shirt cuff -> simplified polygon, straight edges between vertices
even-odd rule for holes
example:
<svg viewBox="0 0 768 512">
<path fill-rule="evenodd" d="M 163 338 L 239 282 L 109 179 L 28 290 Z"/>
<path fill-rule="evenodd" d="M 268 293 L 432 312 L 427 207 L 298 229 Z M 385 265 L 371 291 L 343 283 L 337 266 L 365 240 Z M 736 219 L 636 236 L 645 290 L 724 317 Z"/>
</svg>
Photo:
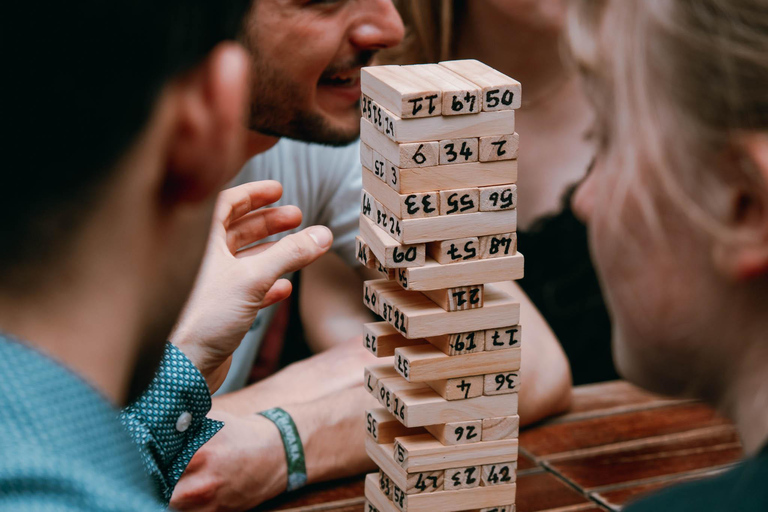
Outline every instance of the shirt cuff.
<svg viewBox="0 0 768 512">
<path fill-rule="evenodd" d="M 205 379 L 194 365 L 178 348 L 168 343 L 156 376 L 142 396 L 125 410 L 121 418 L 141 450 L 145 465 L 164 498 L 169 501 L 174 487 L 196 451 L 223 427 L 223 423 L 205 418 L 211 407 L 211 395 Z"/>
</svg>

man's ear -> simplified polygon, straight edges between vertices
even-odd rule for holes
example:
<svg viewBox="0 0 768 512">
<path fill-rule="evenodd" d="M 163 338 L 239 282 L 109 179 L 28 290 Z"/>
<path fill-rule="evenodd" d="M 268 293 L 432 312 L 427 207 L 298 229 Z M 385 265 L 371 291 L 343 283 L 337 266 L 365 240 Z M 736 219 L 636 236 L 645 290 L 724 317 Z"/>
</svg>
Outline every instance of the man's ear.
<svg viewBox="0 0 768 512">
<path fill-rule="evenodd" d="M 738 166 L 739 177 L 732 185 L 731 196 L 727 221 L 729 236 L 716 238 L 713 253 L 716 266 L 727 276 L 738 281 L 746 281 L 763 276 L 768 276 L 768 134 L 759 134 L 755 133 L 741 138 L 733 164 Z"/>
<path fill-rule="evenodd" d="M 248 54 L 239 44 L 231 42 L 220 44 L 212 50 L 203 62 L 175 80 L 172 86 L 175 100 L 174 119 L 167 154 L 167 174 L 163 189 L 164 201 L 198 201 L 205 200 L 216 194 L 228 181 L 234 177 L 245 162 L 246 132 L 245 121 L 249 105 L 250 68 Z"/>
</svg>

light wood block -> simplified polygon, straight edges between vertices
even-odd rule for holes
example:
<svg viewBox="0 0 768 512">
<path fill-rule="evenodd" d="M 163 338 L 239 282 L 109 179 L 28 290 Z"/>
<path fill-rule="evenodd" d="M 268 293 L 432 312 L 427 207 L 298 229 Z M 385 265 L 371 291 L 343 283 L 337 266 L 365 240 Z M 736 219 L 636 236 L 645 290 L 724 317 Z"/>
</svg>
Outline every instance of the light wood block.
<svg viewBox="0 0 768 512">
<path fill-rule="evenodd" d="M 479 61 L 471 59 L 466 60 L 444 61 L 439 64 L 478 85 L 482 89 L 483 108 L 485 112 L 521 108 L 521 84 L 517 81 Z"/>
<path fill-rule="evenodd" d="M 396 348 L 421 344 L 427 344 L 426 340 L 420 339 L 409 339 L 404 337 L 390 324 L 386 322 L 374 322 L 364 324 L 363 329 L 363 346 L 376 357 L 386 357 L 393 356 Z"/>
<path fill-rule="evenodd" d="M 469 467 L 454 468 L 445 470 L 444 481 L 444 486 L 445 490 L 453 490 L 473 488 L 480 486 L 482 478 L 482 466 L 467 466 Z"/>
<path fill-rule="evenodd" d="M 393 484 L 403 489 L 407 488 L 409 474 L 398 464 L 394 460 L 393 454 L 394 452 L 394 443 L 388 444 L 377 444 L 370 436 L 366 436 L 365 442 L 366 452 L 373 462 L 389 477 Z M 413 472 L 410 474 L 415 474 L 418 472 Z"/>
<path fill-rule="evenodd" d="M 405 244 L 413 244 L 475 236 L 483 236 L 496 233 L 503 233 L 516 231 L 517 221 L 517 214 L 516 210 L 492 212 L 483 212 L 469 213 L 463 212 L 459 215 L 445 215 L 441 204 L 440 216 L 421 219 L 407 219 L 399 222 L 399 227 L 402 231 L 399 241 Z M 467 204 L 460 203 L 460 209 L 465 208 Z M 476 202 L 474 207 L 480 207 Z"/>
<path fill-rule="evenodd" d="M 464 189 L 444 190 L 439 192 L 440 202 L 440 209 L 441 215 L 469 214 L 479 211 L 479 188 L 468 188 Z"/>
<path fill-rule="evenodd" d="M 486 162 L 518 159 L 519 150 L 519 135 L 514 133 L 503 135 L 492 135 L 479 138 L 479 161 Z"/>
<path fill-rule="evenodd" d="M 507 185 L 479 188 L 480 198 L 480 211 L 497 211 L 513 209 L 517 207 L 517 187 L 514 185 Z"/>
<path fill-rule="evenodd" d="M 485 346 L 485 330 L 474 331 L 463 333 L 456 333 L 430 337 L 426 338 L 427 341 L 447 355 L 453 356 L 479 352 L 483 351 Z"/>
<path fill-rule="evenodd" d="M 426 245 L 427 254 L 433 259 L 441 264 L 446 264 L 474 260 L 480 258 L 480 243 L 478 237 L 467 237 L 459 239 L 431 242 Z"/>
<path fill-rule="evenodd" d="M 393 489 L 394 491 L 394 485 L 389 477 L 381 470 L 379 470 L 378 478 L 380 491 L 384 494 L 387 498 L 392 499 Z"/>
<path fill-rule="evenodd" d="M 481 485 L 483 486 L 506 485 L 516 483 L 517 461 L 509 461 L 511 462 L 493 464 L 483 465 L 481 471 Z"/>
<path fill-rule="evenodd" d="M 409 474 L 407 478 L 407 486 L 404 490 L 406 495 L 426 493 L 444 490 L 444 478 L 445 472 L 441 470 L 439 471 Z"/>
<path fill-rule="evenodd" d="M 374 473 L 366 475 L 365 484 L 365 498 L 366 496 L 364 512 L 400 512 L 399 510 L 389 498 L 383 494 L 379 487 L 378 475 Z"/>
<path fill-rule="evenodd" d="M 372 149 L 367 145 L 363 143 L 360 143 L 360 158 L 362 165 L 371 168 L 373 164 Z"/>
<path fill-rule="evenodd" d="M 370 170 L 363 168 L 363 188 L 389 210 L 393 212 L 399 219 L 407 219 L 431 217 L 439 215 L 439 199 L 438 192 L 430 192 L 407 194 L 399 194 L 393 189 L 375 178 Z"/>
<path fill-rule="evenodd" d="M 421 292 L 446 311 L 459 311 L 479 308 L 483 307 L 483 285 L 474 285 L 469 286 L 427 291 Z"/>
<path fill-rule="evenodd" d="M 456 422 L 437 425 L 430 425 L 423 427 L 444 445 L 469 444 L 482 441 L 482 420 L 474 420 L 465 422 Z"/>
<path fill-rule="evenodd" d="M 376 258 L 384 266 L 391 269 L 425 265 L 426 249 L 425 244 L 411 244 L 407 245 L 401 244 L 375 225 L 371 220 L 361 215 L 360 220 L 360 232 L 363 240 L 368 246 Z"/>
<path fill-rule="evenodd" d="M 486 506 L 501 501 L 508 502 L 515 499 L 515 484 L 507 486 L 479 487 L 466 489 L 448 490 L 436 493 L 410 495 L 406 495 L 402 507 L 398 509 L 402 512 L 455 512 L 467 510 L 468 507 Z"/>
<path fill-rule="evenodd" d="M 515 439 L 445 446 L 430 434 L 420 434 L 422 435 L 397 437 L 394 444 L 394 455 L 395 461 L 408 472 L 420 472 L 454 468 L 459 466 L 492 464 L 517 460 L 518 448 L 518 441 Z"/>
<path fill-rule="evenodd" d="M 393 189 L 402 194 L 452 189 L 458 189 L 516 183 L 518 175 L 518 164 L 516 160 L 483 163 L 475 162 L 443 166 L 401 169 L 397 169 L 395 180 L 388 172 L 388 183 Z"/>
<path fill-rule="evenodd" d="M 382 265 L 380 261 L 376 260 L 376 265 L 374 269 L 378 272 L 387 280 L 394 280 L 396 276 L 396 269 L 388 269 Z"/>
<path fill-rule="evenodd" d="M 362 117 L 372 123 L 377 129 L 377 130 L 385 135 L 393 141 L 397 140 L 395 133 L 395 120 L 400 121 L 400 118 L 396 116 L 387 109 L 383 107 L 364 94 L 361 99 L 361 111 Z"/>
<path fill-rule="evenodd" d="M 406 143 L 397 143 L 392 141 L 384 135 L 377 131 L 375 127 L 365 119 L 361 119 L 361 131 L 360 135 L 361 141 L 376 151 L 393 165 L 402 169 L 420 167 L 429 167 L 438 165 L 439 159 L 439 145 L 437 141 L 433 141 Z"/>
<path fill-rule="evenodd" d="M 367 391 L 375 396 L 379 379 L 388 378 L 393 378 L 399 376 L 394 368 L 392 360 L 385 363 L 369 366 L 364 369 L 364 385 Z"/>
<path fill-rule="evenodd" d="M 372 151 L 372 166 L 367 168 L 376 178 L 385 183 L 386 183 L 386 177 L 387 169 L 390 165 L 388 161 L 383 157 L 374 149 Z"/>
<path fill-rule="evenodd" d="M 409 382 L 422 382 L 476 375 L 505 372 L 512 372 L 520 369 L 521 349 L 510 349 L 491 352 L 479 352 L 456 356 L 449 356 L 430 344 L 407 347 L 402 347 L 395 349 L 394 361 L 396 370 Z"/>
<path fill-rule="evenodd" d="M 403 244 L 403 235 L 401 221 L 397 216 L 378 201 L 374 201 L 375 207 L 375 213 L 372 220 L 376 226 L 389 236 L 399 242 Z M 370 245 L 372 243 L 366 239 Z M 501 212 L 492 212 L 496 214 Z"/>
<path fill-rule="evenodd" d="M 464 138 L 444 139 L 439 142 L 439 165 L 459 164 L 479 161 L 479 140 L 476 136 L 471 138 Z"/>
<path fill-rule="evenodd" d="M 356 236 L 356 258 L 359 263 L 363 266 L 371 269 L 375 268 L 375 257 L 369 246 L 365 242 L 360 236 Z"/>
<path fill-rule="evenodd" d="M 466 114 L 476 114 L 482 111 L 482 91 L 478 85 L 438 64 L 423 64 L 408 66 L 416 75 L 429 81 L 442 91 L 442 116 L 448 116 Z"/>
<path fill-rule="evenodd" d="M 415 393 L 421 391 L 428 391 L 429 387 L 425 383 L 420 383 L 416 386 L 402 379 L 380 379 L 378 384 L 380 396 L 382 403 L 393 415 L 397 419 L 403 423 L 405 420 L 405 406 L 403 401 L 399 396 L 401 392 L 411 392 Z"/>
<path fill-rule="evenodd" d="M 484 382 L 484 376 L 468 376 L 456 378 L 431 381 L 427 381 L 426 384 L 442 397 L 446 400 L 463 400 L 480 396 L 483 394 Z"/>
<path fill-rule="evenodd" d="M 485 285 L 483 308 L 448 313 L 422 294 L 405 291 L 391 291 L 393 282 L 378 280 L 366 281 L 364 303 L 376 313 L 376 307 L 384 320 L 390 323 L 407 338 L 423 338 L 459 332 L 486 329 L 503 326 L 511 322 L 519 322 L 520 306 L 517 300 L 492 284 Z M 455 377 L 460 375 L 435 376 L 427 380 Z M 472 374 L 483 374 L 494 370 L 486 370 Z M 372 300 L 372 294 L 379 294 L 377 300 Z M 440 356 L 447 357 L 439 351 L 435 350 Z"/>
<path fill-rule="evenodd" d="M 513 232 L 512 233 L 496 234 L 479 237 L 479 244 L 480 248 L 479 253 L 481 259 L 502 258 L 517 254 L 517 234 Z"/>
<path fill-rule="evenodd" d="M 400 291 L 395 281 L 378 280 L 374 281 L 364 281 L 364 290 L 363 300 L 365 305 L 372 311 L 378 315 L 382 309 L 380 305 L 381 299 L 380 295 L 383 293 L 388 293 Z"/>
<path fill-rule="evenodd" d="M 505 439 L 511 439 L 518 438 L 520 421 L 518 415 L 512 415 L 500 417 L 490 417 L 482 419 L 482 441 L 493 441 Z"/>
<path fill-rule="evenodd" d="M 507 416 L 517 414 L 518 400 L 518 395 L 514 394 L 494 396 L 482 396 L 461 400 L 448 401 L 433 390 L 419 383 L 411 383 L 410 387 L 405 385 L 393 393 L 402 405 L 402 418 L 398 417 L 407 427 L 417 427 L 436 424 L 469 421 L 502 415 Z"/>
<path fill-rule="evenodd" d="M 394 114 L 402 119 L 431 116 L 439 116 L 442 112 L 442 94 L 439 88 L 415 74 L 407 67 L 390 65 L 366 67 L 361 70 L 361 89 L 363 93 Z"/>
<path fill-rule="evenodd" d="M 510 256 L 490 259 L 460 262 L 447 265 L 442 265 L 430 258 L 426 258 L 424 266 L 403 269 L 399 269 L 396 273 L 396 281 L 406 290 L 422 291 L 450 287 L 466 286 L 480 282 L 486 283 L 521 279 L 524 275 L 524 257 L 520 252 Z M 486 301 L 487 299 L 487 284 L 486 286 Z"/>
<path fill-rule="evenodd" d="M 395 438 L 400 436 L 415 435 L 419 433 L 423 433 L 423 429 L 419 428 L 407 428 L 383 407 L 366 410 L 366 431 L 371 438 L 378 444 L 386 444 L 393 443 Z"/>
<path fill-rule="evenodd" d="M 484 335 L 485 343 L 485 350 L 488 351 L 501 350 L 511 348 L 519 348 L 521 345 L 521 339 L 522 329 L 520 325 L 515 325 L 502 328 L 487 329 Z"/>
<path fill-rule="evenodd" d="M 520 371 L 507 371 L 505 372 L 496 372 L 484 375 L 484 389 L 483 394 L 487 396 L 515 393 L 519 392 L 520 384 Z"/>
</svg>

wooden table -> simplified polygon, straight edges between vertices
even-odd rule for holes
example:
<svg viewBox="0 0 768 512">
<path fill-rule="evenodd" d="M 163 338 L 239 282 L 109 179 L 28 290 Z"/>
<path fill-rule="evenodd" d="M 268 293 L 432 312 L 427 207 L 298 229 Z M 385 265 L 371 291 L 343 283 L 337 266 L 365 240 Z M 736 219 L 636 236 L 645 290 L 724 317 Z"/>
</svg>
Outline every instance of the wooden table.
<svg viewBox="0 0 768 512">
<path fill-rule="evenodd" d="M 687 480 L 711 476 L 733 465 L 742 457 L 742 449 L 734 427 L 708 407 L 697 403 L 664 399 L 644 392 L 622 381 L 617 381 L 575 388 L 573 406 L 570 412 L 522 431 L 520 437 L 517 503 L 517 512 L 588 512 L 609 510 L 618 511 L 630 500 L 644 493 Z M 364 483 L 362 477 L 311 486 L 300 491 L 279 497 L 259 507 L 255 511 L 314 512 L 361 512 L 363 508 Z"/>
</svg>

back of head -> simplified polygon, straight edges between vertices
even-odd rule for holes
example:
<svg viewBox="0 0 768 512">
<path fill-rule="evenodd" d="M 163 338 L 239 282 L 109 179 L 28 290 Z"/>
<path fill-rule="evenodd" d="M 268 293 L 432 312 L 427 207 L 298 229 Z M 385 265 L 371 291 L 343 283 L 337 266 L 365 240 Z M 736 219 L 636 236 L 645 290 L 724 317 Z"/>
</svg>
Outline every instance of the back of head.
<svg viewBox="0 0 768 512">
<path fill-rule="evenodd" d="M 26 290 L 36 287 L 40 267 L 66 250 L 66 244 L 86 216 L 99 188 L 109 181 L 116 163 L 142 130 L 164 85 L 172 78 L 199 63 L 220 42 L 237 37 L 249 0 L 78 0 L 74 2 L 10 2 L 4 9 L 3 35 L 6 58 L 3 116 L 7 126 L 4 138 L 4 171 L 0 212 L 0 288 Z"/>
</svg>

